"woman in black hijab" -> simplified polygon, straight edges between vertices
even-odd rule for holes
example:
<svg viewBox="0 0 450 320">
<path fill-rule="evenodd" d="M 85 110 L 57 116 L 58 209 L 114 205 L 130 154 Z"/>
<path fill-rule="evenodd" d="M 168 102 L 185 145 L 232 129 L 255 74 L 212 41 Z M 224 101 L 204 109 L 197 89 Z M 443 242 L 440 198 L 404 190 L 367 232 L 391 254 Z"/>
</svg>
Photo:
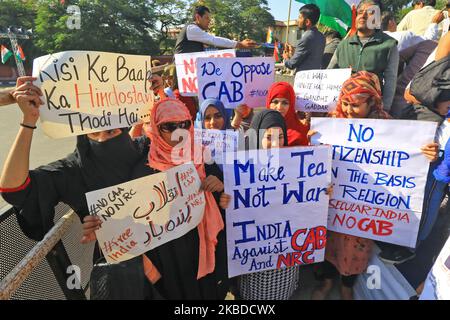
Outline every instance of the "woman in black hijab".
<svg viewBox="0 0 450 320">
<path fill-rule="evenodd" d="M 299 266 L 281 269 L 269 270 L 250 274 L 242 275 L 239 280 L 240 297 L 245 300 L 288 300 L 297 288 L 299 276 Z M 288 146 L 288 141 L 287 130 L 285 120 L 281 113 L 277 111 L 266 109 L 257 114 L 254 118 L 247 133 L 249 140 L 249 149 L 274 149 Z"/>
</svg>

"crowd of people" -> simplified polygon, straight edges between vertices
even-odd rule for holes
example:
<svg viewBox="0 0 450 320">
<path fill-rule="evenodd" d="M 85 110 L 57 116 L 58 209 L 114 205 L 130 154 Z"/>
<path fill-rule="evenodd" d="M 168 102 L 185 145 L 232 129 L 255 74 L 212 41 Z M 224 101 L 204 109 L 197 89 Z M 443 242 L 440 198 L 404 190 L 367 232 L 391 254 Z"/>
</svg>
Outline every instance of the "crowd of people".
<svg viewBox="0 0 450 320">
<path fill-rule="evenodd" d="M 4 199 L 14 207 L 19 224 L 26 235 L 40 241 L 53 225 L 55 206 L 60 202 L 70 205 L 84 223 L 83 244 L 95 240 L 95 230 L 101 227 L 100 218 L 89 215 L 85 193 L 170 169 L 176 165 L 171 158 L 172 150 L 181 142 L 170 139 L 177 128 L 191 132 L 187 144 L 194 144 L 194 126 L 209 130 L 235 130 L 246 136 L 253 129 L 257 138 L 252 147 L 264 149 L 310 145 L 310 137 L 316 133 L 310 130 L 310 117 L 327 117 L 388 120 L 399 119 L 434 121 L 439 125 L 436 142 L 431 141 L 420 150 L 430 161 L 417 248 L 408 248 L 391 245 L 384 246 L 379 258 L 389 263 L 402 263 L 414 257 L 414 252 L 427 238 L 436 221 L 444 196 L 449 193 L 450 171 L 450 32 L 441 29 L 445 12 L 434 10 L 435 1 L 414 1 L 415 8 L 396 26 L 394 13 L 384 12 L 375 28 L 371 24 L 382 9 L 378 0 L 363 0 L 356 9 L 356 31 L 343 39 L 334 30 L 323 34 L 317 28 L 321 10 L 316 5 L 305 5 L 299 11 L 298 27 L 305 31 L 297 46 L 287 48 L 283 55 L 285 67 L 297 71 L 320 69 L 352 68 L 352 76 L 343 84 L 336 110 L 328 114 L 298 114 L 295 109 L 295 94 L 291 84 L 277 81 L 268 89 L 265 110 L 256 111 L 243 104 L 233 111 L 213 96 L 198 105 L 196 98 L 179 96 L 175 66 L 167 66 L 160 75 L 154 74 L 150 84 L 159 100 L 151 109 L 150 122 L 134 128 L 121 128 L 78 136 L 76 150 L 65 158 L 33 170 L 29 168 L 30 150 L 42 100 L 42 92 L 32 84 L 33 77 L 21 77 L 12 91 L 0 93 L 0 104 L 18 103 L 23 116 L 19 130 L 5 163 L 0 181 L 0 190 Z M 145 299 L 224 299 L 229 290 L 241 299 L 289 299 L 299 287 L 299 267 L 259 272 L 228 280 L 225 227 L 225 211 L 232 197 L 224 192 L 222 166 L 195 161 L 193 154 L 187 157 L 194 161 L 206 199 L 204 218 L 198 226 L 183 236 L 160 246 L 135 259 L 141 259 L 147 280 Z M 313 291 L 312 299 L 322 300 L 328 297 L 335 278 L 341 276 L 341 299 L 353 299 L 353 288 L 357 276 L 366 271 L 375 244 L 373 240 L 332 232 L 328 232 L 325 262 L 316 265 L 316 276 L 321 284 Z M 208 7 L 200 6 L 195 9 L 192 23 L 184 27 L 177 40 L 174 53 L 203 52 L 205 45 L 225 48 L 254 48 L 257 42 L 251 40 L 237 41 L 216 37 L 208 33 L 211 17 Z M 94 261 L 101 255 L 97 245 Z"/>
</svg>

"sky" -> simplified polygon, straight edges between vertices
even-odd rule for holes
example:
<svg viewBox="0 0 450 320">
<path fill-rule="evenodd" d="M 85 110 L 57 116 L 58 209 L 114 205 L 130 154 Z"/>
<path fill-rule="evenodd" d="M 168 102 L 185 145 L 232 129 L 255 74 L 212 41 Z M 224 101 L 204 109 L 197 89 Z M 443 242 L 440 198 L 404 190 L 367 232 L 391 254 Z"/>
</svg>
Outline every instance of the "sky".
<svg viewBox="0 0 450 320">
<path fill-rule="evenodd" d="M 271 12 L 275 19 L 277 20 L 286 21 L 288 16 L 289 2 L 289 0 L 268 0 L 268 4 Z M 297 0 L 292 0 L 291 15 L 290 19 L 292 20 L 296 20 L 297 19 L 299 10 L 302 5 L 302 4 L 296 1 Z"/>
</svg>

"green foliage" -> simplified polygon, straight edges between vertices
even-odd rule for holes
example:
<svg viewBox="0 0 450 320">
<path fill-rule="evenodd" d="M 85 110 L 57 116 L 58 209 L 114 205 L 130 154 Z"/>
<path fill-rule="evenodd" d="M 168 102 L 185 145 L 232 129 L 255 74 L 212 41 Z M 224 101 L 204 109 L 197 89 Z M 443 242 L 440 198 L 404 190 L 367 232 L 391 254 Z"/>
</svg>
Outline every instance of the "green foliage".
<svg viewBox="0 0 450 320">
<path fill-rule="evenodd" d="M 267 27 L 275 24 L 274 18 L 269 11 L 267 0 L 248 0 L 244 1 L 226 0 L 203 0 L 193 4 L 192 7 L 196 4 L 203 4 L 210 8 L 213 15 L 213 24 L 211 29 L 216 35 L 238 40 L 242 40 L 246 38 L 250 38 L 259 42 L 264 41 L 267 33 Z"/>
</svg>

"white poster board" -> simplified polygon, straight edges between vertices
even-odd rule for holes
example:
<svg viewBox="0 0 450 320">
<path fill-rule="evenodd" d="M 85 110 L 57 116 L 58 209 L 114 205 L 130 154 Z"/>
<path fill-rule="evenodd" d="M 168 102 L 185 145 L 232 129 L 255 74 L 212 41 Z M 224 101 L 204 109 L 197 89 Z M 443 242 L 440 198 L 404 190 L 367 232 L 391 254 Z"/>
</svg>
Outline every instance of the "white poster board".
<svg viewBox="0 0 450 320">
<path fill-rule="evenodd" d="M 320 262 L 324 260 L 329 195 L 325 194 L 331 179 L 331 161 L 330 148 L 326 146 L 302 147 L 245 151 L 237 152 L 235 162 L 228 162 L 224 167 L 225 192 L 232 197 L 229 207 L 226 211 L 226 223 L 229 277 L 262 271 Z"/>
<path fill-rule="evenodd" d="M 199 58 L 197 61 L 197 71 L 199 90 L 198 96 L 201 105 L 203 101 L 209 98 L 216 98 L 223 102 L 224 106 L 227 108 L 233 109 L 244 103 L 252 108 L 260 107 L 264 107 L 269 88 L 273 83 L 275 79 L 274 58 L 268 58 L 256 57 L 254 58 Z"/>
<path fill-rule="evenodd" d="M 415 247 L 422 209 L 426 181 L 430 162 L 421 152 L 421 147 L 433 141 L 437 124 L 430 122 L 394 120 L 352 119 L 312 118 L 311 130 L 319 132 L 312 137 L 313 143 L 324 143 L 332 146 L 334 191 L 329 207 L 329 216 L 328 229 L 337 232 L 409 247 Z"/>
<path fill-rule="evenodd" d="M 53 138 L 62 138 L 117 128 L 129 127 L 142 121 L 148 121 L 150 108 L 153 104 L 154 96 L 149 87 L 147 80 L 151 75 L 151 57 L 113 53 L 88 51 L 67 51 L 39 57 L 33 61 L 33 76 L 38 79 L 34 83 L 42 89 L 44 105 L 40 108 L 40 116 L 44 133 Z"/>
<path fill-rule="evenodd" d="M 344 82 L 350 78 L 351 74 L 351 68 L 347 69 L 339 69 L 317 70 L 302 71 L 298 72 L 295 77 L 294 88 L 296 95 L 296 108 L 301 111 L 308 112 L 331 112 L 336 108 L 337 102 Z"/>
<path fill-rule="evenodd" d="M 197 172 L 193 164 L 189 163 L 175 167 L 166 171 L 130 181 L 122 184 L 86 193 L 86 197 L 90 213 L 99 216 L 103 222 L 101 228 L 95 232 L 100 247 L 107 261 L 111 263 L 115 263 L 131 259 L 172 240 L 177 239 L 196 227 L 202 221 L 205 204 L 205 197 L 203 192 L 199 191 L 201 183 Z"/>
<path fill-rule="evenodd" d="M 221 57 L 225 58 L 236 57 L 236 51 L 233 49 L 229 49 L 227 50 L 208 51 L 200 52 L 179 54 L 175 54 L 175 60 L 176 70 L 178 82 L 178 87 L 179 91 L 182 96 L 198 96 L 197 64 L 197 59 L 201 57 Z"/>
<path fill-rule="evenodd" d="M 195 146 L 201 145 L 208 148 L 213 161 L 217 164 L 225 164 L 226 153 L 232 153 L 238 151 L 239 135 L 239 131 L 229 130 L 209 130 L 196 128 L 194 131 Z"/>
</svg>

